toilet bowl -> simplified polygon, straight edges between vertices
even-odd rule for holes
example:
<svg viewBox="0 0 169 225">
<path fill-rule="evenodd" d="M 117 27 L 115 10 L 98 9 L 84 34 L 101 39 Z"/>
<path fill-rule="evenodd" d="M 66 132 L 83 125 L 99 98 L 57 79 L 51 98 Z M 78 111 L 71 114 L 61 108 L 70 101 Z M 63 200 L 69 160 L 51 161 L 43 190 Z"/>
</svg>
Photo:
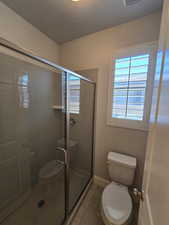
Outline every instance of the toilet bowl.
<svg viewBox="0 0 169 225">
<path fill-rule="evenodd" d="M 113 182 L 106 186 L 106 187 L 103 192 L 102 196 L 101 205 L 102 205 L 101 212 L 102 217 L 105 224 L 106 225 L 120 225 L 124 224 L 127 225 L 131 222 L 132 218 L 132 200 L 128 192 L 128 190 L 126 186 L 120 185 L 114 182 Z"/>
<path fill-rule="evenodd" d="M 111 180 L 111 183 L 106 186 L 102 194 L 101 205 L 101 213 L 103 221 L 106 225 L 128 225 L 130 224 L 132 220 L 133 210 L 133 202 L 131 197 L 128 191 L 128 188 L 133 182 L 136 166 L 136 159 L 133 157 L 113 152 L 109 152 L 107 157 L 108 161 L 108 169 Z"/>
</svg>

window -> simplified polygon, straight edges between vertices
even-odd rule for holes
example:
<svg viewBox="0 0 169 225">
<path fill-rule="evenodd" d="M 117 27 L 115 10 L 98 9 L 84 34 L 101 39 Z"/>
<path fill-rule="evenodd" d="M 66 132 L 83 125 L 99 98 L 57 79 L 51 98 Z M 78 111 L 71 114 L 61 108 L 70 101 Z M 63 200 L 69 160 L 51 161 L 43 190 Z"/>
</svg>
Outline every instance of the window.
<svg viewBox="0 0 169 225">
<path fill-rule="evenodd" d="M 69 77 L 69 112 L 75 114 L 79 114 L 80 110 L 80 79 L 78 77 L 71 75 Z"/>
<path fill-rule="evenodd" d="M 18 82 L 19 98 L 20 107 L 22 107 L 26 109 L 30 108 L 29 107 L 29 92 L 28 88 L 29 84 L 29 73 L 25 72 L 27 73 L 25 73 L 20 76 L 19 75 Z"/>
<path fill-rule="evenodd" d="M 145 129 L 147 125 L 150 108 L 152 90 L 153 72 L 153 67 L 154 49 L 151 44 L 151 47 L 143 46 L 137 47 L 120 52 L 113 60 L 111 68 L 111 86 L 109 91 L 109 95 L 111 96 L 109 103 L 111 105 L 111 109 L 109 107 L 109 118 L 108 123 L 113 125 L 131 128 L 141 129 Z"/>
<path fill-rule="evenodd" d="M 114 83 L 113 96 L 112 113 L 112 117 L 127 119 L 138 120 L 143 120 L 144 111 L 144 107 L 146 88 L 147 78 L 149 63 L 149 54 L 145 54 L 137 56 L 136 56 L 118 59 L 115 60 L 115 68 Z"/>
</svg>

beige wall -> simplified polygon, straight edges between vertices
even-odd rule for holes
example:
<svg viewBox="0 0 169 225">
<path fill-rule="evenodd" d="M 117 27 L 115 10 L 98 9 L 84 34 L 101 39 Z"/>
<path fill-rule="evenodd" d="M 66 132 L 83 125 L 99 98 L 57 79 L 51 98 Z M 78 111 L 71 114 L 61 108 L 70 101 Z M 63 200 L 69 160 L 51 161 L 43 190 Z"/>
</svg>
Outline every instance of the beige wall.
<svg viewBox="0 0 169 225">
<path fill-rule="evenodd" d="M 107 152 L 113 149 L 122 152 L 136 156 L 139 161 L 139 168 L 137 172 L 138 176 L 137 183 L 140 183 L 143 165 L 146 140 L 146 133 L 139 131 L 106 126 L 106 115 L 107 93 L 107 88 L 108 66 L 110 58 L 113 54 L 114 50 L 128 46 L 156 40 L 158 39 L 161 12 L 155 13 L 137 20 L 108 29 L 81 38 L 64 44 L 61 47 L 61 54 L 59 55 L 59 46 L 13 11 L 7 7 L 2 3 L 0 3 L 0 29 L 0 38 L 3 38 L 24 49 L 32 52 L 37 55 L 47 58 L 52 61 L 59 63 L 59 57 L 62 64 L 63 65 L 70 69 L 77 70 L 82 70 L 94 68 L 98 68 L 97 100 L 96 117 L 96 161 L 95 174 L 105 178 L 108 178 L 106 167 L 106 158 Z"/>
<path fill-rule="evenodd" d="M 37 29 L 18 15 L 12 10 L 10 9 L 2 3 L 0 1 L 0 38 L 6 39 L 8 41 L 26 50 L 30 51 L 36 55 L 46 58 L 54 62 L 59 63 L 59 45 L 58 45 Z"/>
<path fill-rule="evenodd" d="M 106 125 L 107 90 L 110 59 L 114 51 L 120 48 L 124 48 L 128 46 L 140 44 L 141 43 L 154 41 L 158 40 L 161 16 L 161 12 L 157 12 L 137 20 L 95 33 L 70 42 L 65 43 L 61 47 L 61 63 L 62 65 L 74 70 L 83 70 L 93 68 L 98 68 L 96 114 L 96 135 L 95 158 L 95 174 L 104 178 L 108 178 L 108 175 L 106 165 L 106 160 L 107 152 L 111 150 L 116 150 L 116 151 L 132 155 L 137 157 L 138 161 L 137 177 L 135 182 L 139 185 L 141 184 L 146 142 L 147 134 L 146 132 L 129 129 L 118 128 L 109 126 Z"/>
<path fill-rule="evenodd" d="M 146 200 L 140 202 L 139 225 L 143 224 L 147 224 L 160 225 L 158 224 L 168 225 L 169 217 L 169 178 L 168 180 L 169 163 L 169 103 L 168 99 L 169 95 L 169 74 L 168 70 L 169 66 L 169 1 L 165 0 L 164 2 L 162 19 L 160 35 L 159 42 L 159 51 L 157 64 L 158 68 L 155 78 L 153 96 L 153 100 L 150 124 L 150 130 L 148 139 L 148 143 L 146 153 L 146 163 L 145 168 L 143 188 L 145 191 L 144 195 Z"/>
</svg>

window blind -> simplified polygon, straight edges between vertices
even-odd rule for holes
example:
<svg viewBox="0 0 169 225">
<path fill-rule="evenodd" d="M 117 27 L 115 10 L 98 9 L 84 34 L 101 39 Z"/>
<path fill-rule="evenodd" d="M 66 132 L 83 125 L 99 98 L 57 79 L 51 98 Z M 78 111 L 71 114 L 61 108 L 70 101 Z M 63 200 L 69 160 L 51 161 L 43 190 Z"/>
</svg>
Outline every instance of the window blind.
<svg viewBox="0 0 169 225">
<path fill-rule="evenodd" d="M 112 101 L 112 117 L 124 119 L 139 120 L 143 120 L 144 114 L 145 95 L 146 93 L 147 78 L 149 66 L 149 54 L 142 54 L 142 55 L 123 58 L 117 59 L 115 61 L 115 66 L 113 86 Z"/>
<path fill-rule="evenodd" d="M 69 79 L 69 112 L 72 113 L 78 114 L 80 110 L 80 79 L 74 76 L 70 76 Z"/>
</svg>

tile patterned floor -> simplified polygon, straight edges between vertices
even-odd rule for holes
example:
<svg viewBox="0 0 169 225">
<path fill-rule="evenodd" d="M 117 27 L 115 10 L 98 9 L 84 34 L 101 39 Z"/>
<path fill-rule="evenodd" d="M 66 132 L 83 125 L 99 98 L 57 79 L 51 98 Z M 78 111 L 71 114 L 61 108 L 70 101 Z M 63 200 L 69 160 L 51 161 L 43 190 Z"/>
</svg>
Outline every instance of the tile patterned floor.
<svg viewBox="0 0 169 225">
<path fill-rule="evenodd" d="M 18 208 L 4 220 L 5 221 L 0 222 L 0 225 L 56 225 L 61 224 L 64 218 L 65 214 L 65 208 L 64 204 L 65 200 L 64 185 L 64 176 L 62 173 L 59 177 L 50 184 L 50 187 L 46 188 L 43 184 L 37 184 L 33 189 L 26 201 Z M 88 181 L 88 178 L 81 174 L 71 169 L 70 179 L 71 177 L 70 188 L 70 206 L 71 208 L 76 199 L 79 194 L 84 187 L 86 183 L 86 178 Z M 44 206 L 38 209 L 37 204 L 42 198 L 45 202 Z"/>
<path fill-rule="evenodd" d="M 77 213 L 71 223 L 71 225 L 104 225 L 100 212 L 101 201 L 101 197 L 103 189 L 103 188 L 93 183 L 90 189 L 82 203 Z M 135 208 L 133 212 L 134 213 L 133 220 L 131 223 L 131 225 L 137 225 L 138 208 L 139 206 L 136 202 L 135 204 Z"/>
<path fill-rule="evenodd" d="M 62 195 L 58 194 L 56 199 L 53 198 L 53 196 L 49 196 L 51 197 L 49 200 L 50 203 L 48 207 L 41 210 L 37 209 L 37 207 L 31 207 L 29 206 L 33 206 L 34 198 L 33 198 L 32 202 L 30 198 L 29 202 L 23 207 L 22 207 L 15 213 L 6 220 L 2 225 L 43 225 L 56 224 L 60 224 L 60 222 L 56 220 L 56 216 L 57 214 L 57 218 L 61 218 L 64 216 L 62 215 L 63 211 L 60 203 L 65 201 L 62 200 L 64 199 L 57 199 L 59 198 L 57 197 L 62 198 Z M 101 202 L 101 197 L 103 189 L 103 188 L 95 184 L 92 184 L 78 211 L 73 219 L 71 223 L 71 225 L 104 225 L 103 221 L 102 220 L 100 212 Z M 137 208 L 136 206 L 135 213 L 135 218 L 132 224 L 130 225 L 136 225 L 137 217 Z M 61 184 L 60 190 L 62 190 L 63 188 Z M 38 195 L 38 194 L 34 195 L 37 199 Z M 55 207 L 58 205 L 58 202 L 60 207 Z M 56 211 L 56 208 L 58 208 L 59 211 Z M 40 193 L 39 190 L 38 193 Z M 76 193 L 76 191 L 73 192 Z M 60 184 L 62 183 L 61 181 Z M 61 193 L 60 191 L 58 192 Z"/>
<path fill-rule="evenodd" d="M 102 221 L 102 219 L 100 213 L 101 193 L 102 195 L 103 188 L 95 184 L 92 184 L 91 188 L 86 196 L 79 209 L 77 213 L 71 223 L 71 225 L 104 225 Z"/>
</svg>

